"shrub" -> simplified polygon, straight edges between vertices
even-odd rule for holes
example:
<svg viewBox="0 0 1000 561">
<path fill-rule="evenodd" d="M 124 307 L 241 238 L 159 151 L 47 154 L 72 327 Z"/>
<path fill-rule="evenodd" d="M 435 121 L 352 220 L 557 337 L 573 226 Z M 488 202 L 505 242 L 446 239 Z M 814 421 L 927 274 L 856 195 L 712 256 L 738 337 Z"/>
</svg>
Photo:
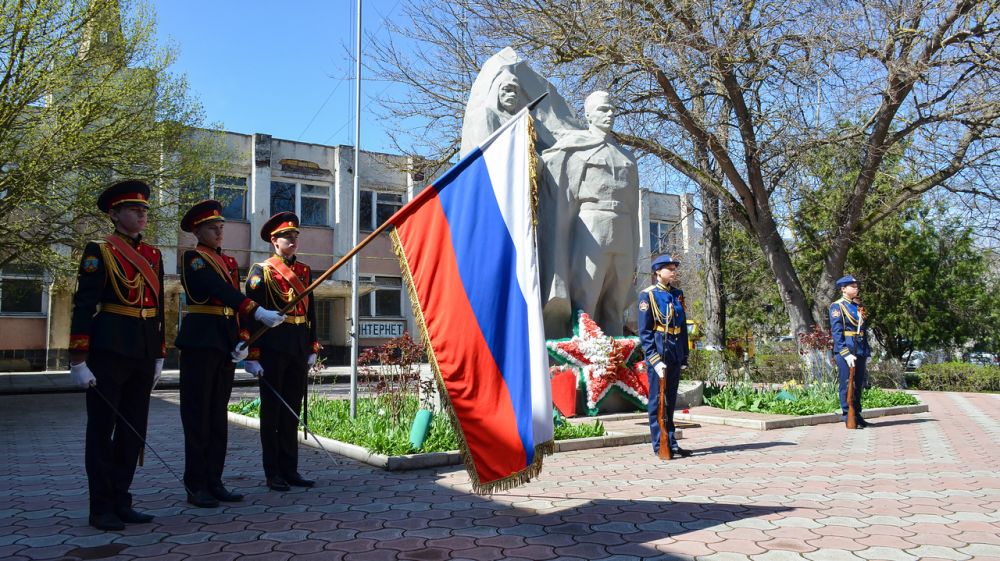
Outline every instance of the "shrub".
<svg viewBox="0 0 1000 561">
<path fill-rule="evenodd" d="M 986 366 L 957 362 L 947 362 L 943 363 L 922 365 L 915 374 L 906 375 L 907 386 L 914 389 L 942 391 L 988 392 L 1000 392 L 1000 367 Z"/>
<path fill-rule="evenodd" d="M 359 371 L 359 381 L 362 388 L 376 397 L 382 408 L 398 422 L 402 420 L 402 415 L 408 399 L 419 394 L 420 378 L 420 363 L 424 356 L 424 345 L 412 340 L 407 332 L 400 337 L 391 339 L 383 346 L 367 349 L 358 357 Z"/>
<path fill-rule="evenodd" d="M 718 352 L 697 349 L 690 352 L 688 359 L 689 367 L 681 372 L 681 378 L 687 380 L 706 381 L 715 379 L 722 370 L 720 362 L 721 358 Z"/>
<path fill-rule="evenodd" d="M 801 379 L 803 362 L 801 357 L 797 354 L 757 354 L 755 358 L 754 370 L 751 374 L 751 381 L 759 383 L 782 383 L 788 380 Z"/>
<path fill-rule="evenodd" d="M 906 387 L 903 383 L 905 372 L 902 364 L 899 360 L 893 359 L 887 359 L 876 362 L 870 362 L 867 364 L 868 378 L 868 384 L 871 387 L 886 388 L 899 388 Z"/>
</svg>

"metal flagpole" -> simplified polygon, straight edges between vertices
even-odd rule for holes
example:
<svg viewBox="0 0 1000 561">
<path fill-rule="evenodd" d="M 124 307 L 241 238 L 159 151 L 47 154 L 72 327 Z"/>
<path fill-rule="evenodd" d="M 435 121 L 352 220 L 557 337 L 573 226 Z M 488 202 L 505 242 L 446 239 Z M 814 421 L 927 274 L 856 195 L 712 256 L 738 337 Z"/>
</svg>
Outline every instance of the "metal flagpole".
<svg viewBox="0 0 1000 561">
<path fill-rule="evenodd" d="M 356 0 L 355 89 L 355 123 L 353 173 L 353 218 L 352 245 L 357 247 L 360 226 L 359 222 L 360 210 L 360 185 L 359 181 L 360 169 L 360 140 L 361 52 L 362 30 L 362 0 Z M 355 419 L 357 412 L 357 364 L 359 345 L 359 325 L 358 270 L 359 260 L 356 254 L 352 257 L 351 278 L 351 350 L 350 363 L 351 367 L 350 378 L 350 417 Z"/>
</svg>

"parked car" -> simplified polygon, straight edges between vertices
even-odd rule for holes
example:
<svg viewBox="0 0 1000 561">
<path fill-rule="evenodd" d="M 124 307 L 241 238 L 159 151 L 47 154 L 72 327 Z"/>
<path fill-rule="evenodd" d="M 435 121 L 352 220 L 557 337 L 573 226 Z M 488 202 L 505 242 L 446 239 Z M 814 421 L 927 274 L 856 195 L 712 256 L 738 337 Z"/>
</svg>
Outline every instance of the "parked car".
<svg viewBox="0 0 1000 561">
<path fill-rule="evenodd" d="M 966 362 L 973 364 L 988 366 L 997 366 L 997 359 L 993 354 L 985 352 L 974 352 L 968 354 L 966 358 Z"/>
</svg>

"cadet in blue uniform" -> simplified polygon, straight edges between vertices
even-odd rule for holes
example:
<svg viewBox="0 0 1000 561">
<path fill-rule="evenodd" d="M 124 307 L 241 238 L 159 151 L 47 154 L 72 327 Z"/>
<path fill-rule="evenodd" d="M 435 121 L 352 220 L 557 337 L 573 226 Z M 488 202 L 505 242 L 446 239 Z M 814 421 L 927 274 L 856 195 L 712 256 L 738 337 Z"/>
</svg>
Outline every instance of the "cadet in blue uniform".
<svg viewBox="0 0 1000 561">
<path fill-rule="evenodd" d="M 653 260 L 652 270 L 657 282 L 640 293 L 638 301 L 638 324 L 640 341 L 646 358 L 649 387 L 648 409 L 650 430 L 654 454 L 659 454 L 660 429 L 657 417 L 659 405 L 659 384 L 665 382 L 665 426 L 668 432 L 668 442 L 674 457 L 686 457 L 691 455 L 690 451 L 680 448 L 674 436 L 675 430 L 673 419 L 681 370 L 688 362 L 688 339 L 682 290 L 671 286 L 677 275 L 678 262 L 671 259 L 670 255 L 662 255 Z"/>
<path fill-rule="evenodd" d="M 232 389 L 236 362 L 246 357 L 245 345 L 234 350 L 239 341 L 249 339 L 249 331 L 240 328 L 240 315 L 247 319 L 253 317 L 269 325 L 279 325 L 285 316 L 259 306 L 240 292 L 237 260 L 222 252 L 225 219 L 222 215 L 222 205 L 218 201 L 207 200 L 194 205 L 181 220 L 181 230 L 194 233 L 198 241 L 196 248 L 185 251 L 181 276 L 187 296 L 187 311 L 176 340 L 176 345 L 180 350 L 180 408 L 185 440 L 185 460 L 184 483 L 188 492 L 187 501 L 195 506 L 209 508 L 219 506 L 219 501 L 234 502 L 242 500 L 244 495 L 228 491 L 222 481 L 227 445 L 228 424 L 227 409 Z"/>
<path fill-rule="evenodd" d="M 314 300 L 307 295 L 289 311 L 283 323 L 265 332 L 251 349 L 245 367 L 246 371 L 267 381 L 267 385 L 261 384 L 260 434 L 263 452 L 263 465 L 268 486 L 273 490 L 288 491 L 290 486 L 312 487 L 315 482 L 304 478 L 297 470 L 297 420 L 273 392 L 277 391 L 285 402 L 298 412 L 302 410 L 307 384 L 308 369 L 315 364 L 320 347 L 317 338 Z M 271 217 L 264 225 L 260 233 L 262 239 L 271 243 L 276 252 L 267 261 L 252 265 L 246 283 L 246 295 L 262 306 L 281 310 L 311 283 L 311 269 L 296 258 L 300 221 L 294 213 L 282 212 Z"/>
<path fill-rule="evenodd" d="M 114 184 L 101 194 L 97 202 L 98 208 L 109 215 L 116 231 L 102 239 L 89 242 L 85 247 L 79 268 L 77 290 L 74 296 L 70 340 L 70 371 L 75 384 L 88 389 L 86 397 L 87 413 L 85 462 L 89 485 L 90 507 L 89 523 L 97 529 L 109 531 L 123 530 L 125 523 L 148 523 L 154 517 L 134 511 L 129 491 L 146 434 L 150 393 L 161 373 L 165 351 L 162 290 L 163 282 L 162 256 L 158 249 L 142 241 L 142 232 L 147 223 L 150 187 L 142 181 L 130 180 Z"/>
<path fill-rule="evenodd" d="M 858 282 L 853 276 L 848 275 L 839 279 L 836 284 L 842 293 L 842 297 L 831 304 L 829 309 L 834 358 L 838 368 L 840 401 L 842 409 L 842 418 L 846 423 L 848 412 L 848 399 L 853 399 L 857 428 L 863 428 L 869 425 L 861 416 L 861 394 L 867 379 L 866 363 L 870 353 L 864 310 L 858 298 L 859 291 Z M 847 396 L 849 371 L 852 366 L 855 370 L 853 396 Z"/>
</svg>

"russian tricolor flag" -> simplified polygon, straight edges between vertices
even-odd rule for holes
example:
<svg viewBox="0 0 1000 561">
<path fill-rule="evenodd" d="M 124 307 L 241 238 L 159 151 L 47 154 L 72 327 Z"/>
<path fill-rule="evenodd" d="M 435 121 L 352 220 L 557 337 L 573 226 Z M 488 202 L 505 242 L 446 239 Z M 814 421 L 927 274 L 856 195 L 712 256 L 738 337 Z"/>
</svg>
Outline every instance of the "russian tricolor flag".
<svg viewBox="0 0 1000 561">
<path fill-rule="evenodd" d="M 451 406 L 464 457 L 476 493 L 507 489 L 529 480 L 541 470 L 542 456 L 553 450 L 553 425 L 551 392 L 543 327 L 534 222 L 535 203 L 533 130 L 527 108 L 523 110 L 391 218 L 393 240 L 428 347 L 431 364 L 443 385 Z"/>
</svg>

